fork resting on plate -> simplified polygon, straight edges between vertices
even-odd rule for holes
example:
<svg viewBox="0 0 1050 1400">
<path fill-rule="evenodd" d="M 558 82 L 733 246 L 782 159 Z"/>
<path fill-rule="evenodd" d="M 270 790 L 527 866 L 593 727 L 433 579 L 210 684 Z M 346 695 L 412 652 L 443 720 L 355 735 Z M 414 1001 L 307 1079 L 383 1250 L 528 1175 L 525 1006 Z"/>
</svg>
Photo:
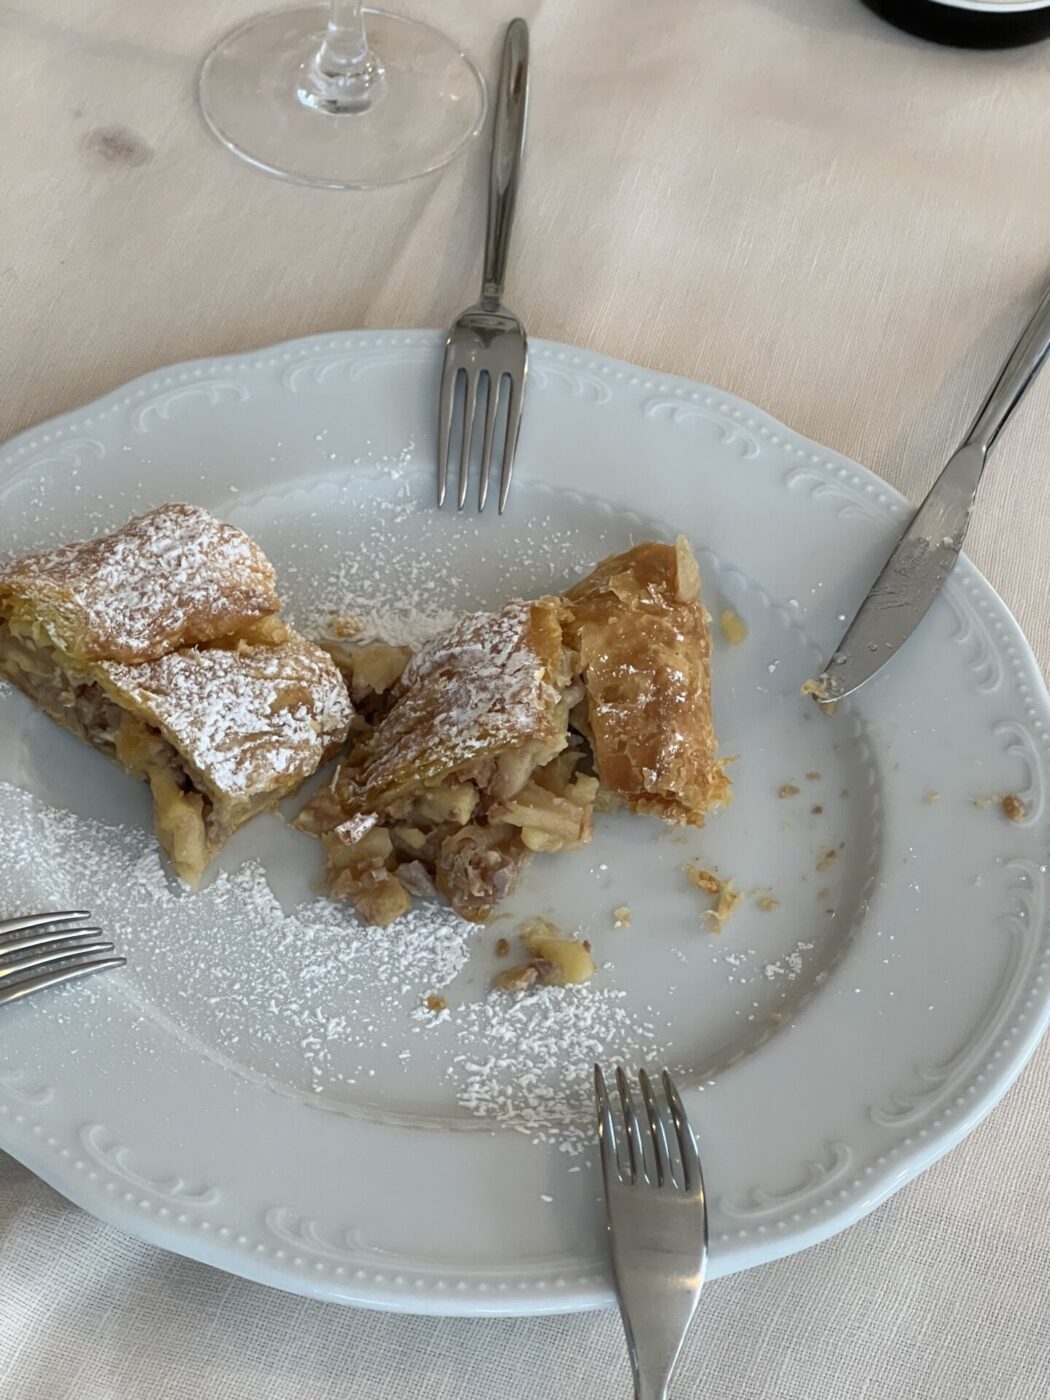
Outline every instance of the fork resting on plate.
<svg viewBox="0 0 1050 1400">
<path fill-rule="evenodd" d="M 43 913 L 0 921 L 0 1004 L 9 1003 L 41 990 L 100 971 L 125 964 L 127 958 L 113 954 L 114 944 L 98 937 L 102 930 L 80 923 L 90 915 L 83 910 Z"/>
<path fill-rule="evenodd" d="M 705 1190 L 697 1147 L 682 1100 L 666 1069 L 661 1076 L 663 1095 L 658 1094 L 644 1068 L 638 1075 L 644 1118 L 638 1114 L 633 1093 L 623 1068 L 616 1069 L 616 1084 L 623 1129 L 621 1133 L 601 1068 L 595 1065 L 599 1143 L 613 1270 L 634 1378 L 636 1400 L 666 1400 L 669 1382 L 697 1304 L 706 1269 L 708 1230 Z"/>
<path fill-rule="evenodd" d="M 457 507 L 465 507 L 476 418 L 485 408 L 478 501 L 479 512 L 485 508 L 501 404 L 505 403 L 505 423 L 502 439 L 498 512 L 503 513 L 507 502 L 521 420 L 527 367 L 527 338 L 521 321 L 501 302 L 525 135 L 528 75 L 528 30 L 524 19 L 514 19 L 507 28 L 497 98 L 491 160 L 482 299 L 459 315 L 447 335 L 439 399 L 437 499 L 440 508 L 446 498 L 449 458 L 456 413 L 457 387 L 462 376 L 464 387 Z"/>
</svg>

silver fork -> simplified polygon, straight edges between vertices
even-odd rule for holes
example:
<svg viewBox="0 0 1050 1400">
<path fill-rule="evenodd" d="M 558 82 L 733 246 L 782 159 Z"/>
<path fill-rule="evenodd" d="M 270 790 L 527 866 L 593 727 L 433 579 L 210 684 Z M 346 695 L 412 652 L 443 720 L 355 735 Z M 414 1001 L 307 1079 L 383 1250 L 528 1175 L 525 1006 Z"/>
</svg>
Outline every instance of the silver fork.
<svg viewBox="0 0 1050 1400">
<path fill-rule="evenodd" d="M 634 1379 L 636 1400 L 666 1400 L 670 1379 L 701 1292 L 706 1267 L 708 1235 L 706 1200 L 698 1150 L 681 1098 L 667 1071 L 661 1072 L 664 1100 L 658 1097 L 644 1068 L 638 1075 L 647 1128 L 643 1131 L 625 1071 L 617 1067 L 616 1080 L 625 1133 L 620 1138 L 601 1066 L 594 1066 L 600 1150 L 613 1269 Z"/>
<path fill-rule="evenodd" d="M 527 368 L 527 337 L 520 320 L 501 303 L 524 142 L 528 83 L 528 29 L 524 19 L 512 20 L 505 37 L 495 114 L 490 173 L 483 284 L 480 301 L 460 314 L 447 335 L 439 400 L 438 467 L 438 506 L 444 504 L 447 488 L 449 455 L 455 416 L 457 384 L 462 373 L 465 380 L 457 507 L 465 507 L 475 416 L 480 411 L 479 394 L 483 393 L 485 412 L 478 505 L 481 512 L 486 504 L 497 418 L 501 399 L 507 402 L 499 491 L 499 511 L 502 515 L 508 498 L 521 419 Z"/>
<path fill-rule="evenodd" d="M 89 917 L 88 911 L 63 911 L 37 914 L 0 921 L 0 1004 L 12 1002 L 40 990 L 108 968 L 125 965 L 126 957 L 105 955 L 113 952 L 114 944 L 98 937 L 101 931 L 98 927 L 84 926 L 78 922 Z M 72 922 L 76 927 L 58 927 Z"/>
</svg>

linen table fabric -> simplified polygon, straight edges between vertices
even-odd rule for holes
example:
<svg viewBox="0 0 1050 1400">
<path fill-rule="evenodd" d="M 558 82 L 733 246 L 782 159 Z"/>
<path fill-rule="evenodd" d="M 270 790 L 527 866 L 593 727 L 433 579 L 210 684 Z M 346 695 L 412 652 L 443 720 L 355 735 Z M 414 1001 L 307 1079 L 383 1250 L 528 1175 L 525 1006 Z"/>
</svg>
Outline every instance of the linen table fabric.
<svg viewBox="0 0 1050 1400">
<path fill-rule="evenodd" d="M 1050 47 L 985 54 L 942 50 L 895 33 L 851 0 L 399 0 L 398 7 L 455 35 L 493 75 L 505 21 L 522 12 L 532 27 L 532 124 L 506 295 L 532 332 L 727 387 L 819 441 L 866 464 L 918 500 L 974 412 L 1050 276 Z M 193 104 L 194 69 L 217 36 L 268 0 L 22 0 L 0 7 L 0 436 L 5 437 L 167 363 L 347 328 L 444 325 L 480 280 L 485 144 L 438 176 L 376 193 L 342 194 L 287 185 L 241 165 L 207 134 Z M 630 1391 L 616 1312 L 547 1319 L 461 1321 L 376 1315 L 284 1295 L 138 1244 L 91 1219 L 0 1155 L 0 1395 L 18 1400 L 518 1400 L 611 1400 Z M 706 1290 L 674 1394 L 725 1400 L 1043 1400 L 1050 1387 L 1049 1050 L 1045 1045 L 1002 1104 L 967 1142 L 853 1230 L 820 1247 Z M 968 549 L 1017 615 L 1044 666 L 1050 658 L 1050 375 L 1035 388 L 996 449 Z"/>
</svg>

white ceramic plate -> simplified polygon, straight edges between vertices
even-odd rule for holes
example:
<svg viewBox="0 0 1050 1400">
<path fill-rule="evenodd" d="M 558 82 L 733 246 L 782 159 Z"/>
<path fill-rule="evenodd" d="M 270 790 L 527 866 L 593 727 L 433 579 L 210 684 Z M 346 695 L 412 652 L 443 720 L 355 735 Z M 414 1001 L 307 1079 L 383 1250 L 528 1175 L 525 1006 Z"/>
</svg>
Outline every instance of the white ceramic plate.
<svg viewBox="0 0 1050 1400">
<path fill-rule="evenodd" d="M 130 955 L 129 967 L 0 1013 L 0 1143 L 83 1207 L 143 1239 L 273 1285 L 334 1300 L 432 1312 L 535 1312 L 608 1302 L 595 1155 L 588 1145 L 590 1061 L 667 1062 L 678 1072 L 701 1140 L 712 1206 L 712 1273 L 725 1274 L 799 1249 L 849 1225 L 959 1140 L 1000 1097 L 1047 1023 L 1047 696 L 1027 644 L 993 590 L 963 559 L 914 644 L 833 719 L 798 696 L 887 552 L 907 508 L 883 483 L 726 394 L 556 345 L 535 343 L 520 465 L 507 518 L 433 510 L 431 440 L 441 338 L 417 333 L 352 335 L 290 344 L 238 359 L 200 361 L 149 377 L 10 443 L 0 465 L 4 552 L 94 533 L 166 499 L 194 500 L 250 530 L 274 559 L 293 613 L 308 622 L 346 601 L 391 623 L 404 599 L 430 616 L 560 587 L 605 554 L 646 536 L 688 532 L 700 555 L 710 610 L 734 607 L 751 630 L 743 646 L 715 646 L 716 716 L 725 751 L 737 754 L 734 807 L 686 840 L 651 821 L 609 816 L 588 851 L 534 863 L 513 903 L 514 916 L 543 913 L 590 936 L 602 969 L 589 988 L 494 1005 L 484 994 L 507 921 L 472 935 L 434 911 L 391 934 L 364 932 L 316 896 L 317 847 L 269 816 L 238 834 L 212 887 L 193 897 L 173 889 L 154 853 L 144 792 L 6 690 L 0 700 L 0 818 L 5 834 L 2 911 L 86 904 Z M 706 932 L 681 863 L 692 856 L 732 877 L 749 896 L 720 937 Z M 1016 825 L 983 798 L 1019 794 L 1027 815 Z M 450 1016 L 419 1010 L 427 993 L 447 994 Z M 613 927 L 618 906 L 631 906 L 630 928 Z"/>
</svg>

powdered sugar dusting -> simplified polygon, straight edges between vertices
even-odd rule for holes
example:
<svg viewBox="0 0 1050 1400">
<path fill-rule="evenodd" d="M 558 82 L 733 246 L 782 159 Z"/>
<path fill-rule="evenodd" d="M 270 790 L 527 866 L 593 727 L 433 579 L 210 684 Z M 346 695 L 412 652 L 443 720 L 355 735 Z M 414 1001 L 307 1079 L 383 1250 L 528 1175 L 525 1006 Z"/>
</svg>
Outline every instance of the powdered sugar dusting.
<svg viewBox="0 0 1050 1400">
<path fill-rule="evenodd" d="M 384 1108 L 384 1090 L 400 1103 L 399 1081 L 418 1086 L 411 1094 L 423 1116 L 459 1119 L 469 1116 L 516 1129 L 574 1154 L 593 1144 L 590 1079 L 594 1061 L 665 1062 L 669 1046 L 659 1044 L 653 1026 L 627 1009 L 624 992 L 609 986 L 553 987 L 518 997 L 488 992 L 486 976 L 464 985 L 484 933 L 437 903 L 422 903 L 386 929 L 363 928 L 346 906 L 315 898 L 285 911 L 256 861 L 218 875 L 207 888 L 191 895 L 171 878 L 150 834 L 53 809 L 12 784 L 0 783 L 0 821 L 8 838 L 0 874 L 0 905 L 6 909 L 86 907 L 130 961 L 127 970 L 111 977 L 127 990 L 133 1014 L 160 1020 L 208 1054 L 238 1072 L 334 1107 L 355 1103 Z M 450 1008 L 437 1013 L 425 1009 L 427 996 L 442 991 Z M 99 992 L 91 980 L 76 992 L 86 1005 Z"/>
<path fill-rule="evenodd" d="M 329 748 L 343 741 L 353 710 L 337 669 L 323 650 L 294 637 L 278 645 L 238 648 L 188 648 L 134 667 L 103 663 L 101 669 L 120 690 L 146 708 L 194 769 L 224 794 L 241 796 L 264 791 L 313 774 Z"/>
<path fill-rule="evenodd" d="M 414 649 L 451 628 L 466 612 L 501 607 L 509 598 L 558 593 L 593 566 L 596 556 L 593 546 L 582 544 L 580 529 L 562 515 L 542 509 L 517 522 L 494 528 L 476 516 L 434 510 L 429 473 L 416 496 L 408 494 L 408 480 L 400 480 L 393 497 L 377 491 L 346 506 L 335 500 L 326 511 L 307 514 L 306 521 L 317 526 L 312 534 L 301 533 L 302 519 L 283 518 L 262 531 L 272 556 L 280 559 L 281 594 L 301 631 L 310 638 L 328 636 L 332 619 L 354 618 L 360 640 L 380 640 Z M 257 534 L 260 523 L 245 511 L 244 526 Z M 336 523 L 345 515 L 346 528 Z"/>
<path fill-rule="evenodd" d="M 193 505 L 161 505 L 108 536 L 31 555 L 0 569 L 0 597 L 5 591 L 43 601 L 53 639 L 78 658 L 133 662 L 162 655 L 177 647 L 213 640 L 236 631 L 240 624 L 275 613 L 280 606 L 274 592 L 274 571 L 258 547 L 246 534 Z"/>
<path fill-rule="evenodd" d="M 537 653 L 534 635 L 552 616 L 556 644 L 560 652 L 560 630 L 556 605 L 542 601 L 536 604 L 510 603 L 497 614 L 469 614 L 446 633 L 423 646 L 406 667 L 398 687 L 402 694 L 379 728 L 356 781 L 361 790 L 378 791 L 413 768 L 433 773 L 459 767 L 477 752 L 495 753 L 499 748 L 548 734 L 560 692 L 546 677 L 546 660 Z"/>
<path fill-rule="evenodd" d="M 563 1152 L 576 1153 L 592 1145 L 593 1064 L 597 1063 L 656 1064 L 666 1060 L 666 1045 L 661 1045 L 653 1025 L 632 1015 L 625 1006 L 623 990 L 586 986 L 544 987 L 513 997 L 496 991 L 462 1017 L 458 1035 L 466 1047 L 458 1052 L 448 1072 L 455 1083 L 458 1101 L 480 1116 L 520 1128 L 541 1141 L 554 1141 Z"/>
</svg>

